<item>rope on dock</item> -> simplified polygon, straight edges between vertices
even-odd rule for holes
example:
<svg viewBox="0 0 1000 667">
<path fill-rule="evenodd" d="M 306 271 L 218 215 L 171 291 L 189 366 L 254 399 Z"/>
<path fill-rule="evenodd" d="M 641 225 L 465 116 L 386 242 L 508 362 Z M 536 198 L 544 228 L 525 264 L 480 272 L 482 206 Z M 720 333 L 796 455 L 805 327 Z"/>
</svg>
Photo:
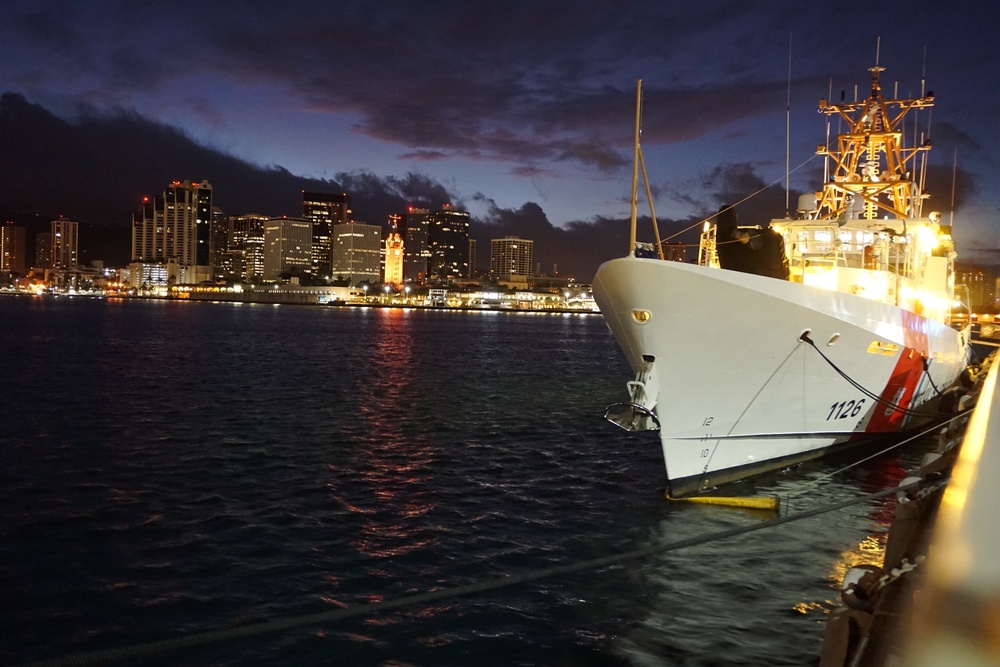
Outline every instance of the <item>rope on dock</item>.
<svg viewBox="0 0 1000 667">
<path fill-rule="evenodd" d="M 541 569 L 478 583 L 432 591 L 381 602 L 364 604 L 353 607 L 277 619 L 122 647 L 85 652 L 60 658 L 29 663 L 21 667 L 70 667 L 108 663 L 116 660 L 147 658 L 157 654 L 214 643 L 313 626 L 381 612 L 407 606 L 491 591 L 539 580 L 543 578 L 614 566 L 622 563 L 734 537 L 813 517 L 917 488 L 924 480 L 910 480 L 896 487 L 785 516 L 776 517 L 759 523 L 727 529 L 713 534 L 686 539 L 662 546 L 651 546 L 613 555 Z"/>
</svg>

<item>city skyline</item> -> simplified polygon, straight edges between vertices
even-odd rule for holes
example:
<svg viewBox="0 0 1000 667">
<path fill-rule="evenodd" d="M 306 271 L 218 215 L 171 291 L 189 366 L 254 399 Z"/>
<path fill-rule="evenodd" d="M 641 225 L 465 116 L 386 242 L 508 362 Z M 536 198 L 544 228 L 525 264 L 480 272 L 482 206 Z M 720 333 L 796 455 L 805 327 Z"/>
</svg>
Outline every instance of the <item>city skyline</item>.
<svg viewBox="0 0 1000 667">
<path fill-rule="evenodd" d="M 445 286 L 461 280 L 498 280 L 507 287 L 528 287 L 528 278 L 545 277 L 540 268 L 533 270 L 533 240 L 508 235 L 490 242 L 488 273 L 479 273 L 476 260 L 476 239 L 469 237 L 470 214 L 446 202 L 437 210 L 409 208 L 405 216 L 390 215 L 388 229 L 353 220 L 348 193 L 302 192 L 302 217 L 272 217 L 253 214 L 230 215 L 213 205 L 214 187 L 207 181 L 174 180 L 156 197 L 143 197 L 140 207 L 133 214 L 130 258 L 127 265 L 108 266 L 79 260 L 79 223 L 61 217 L 50 222 L 50 231 L 37 233 L 34 257 L 26 252 L 24 227 L 5 221 L 0 249 L 3 255 L 2 271 L 4 280 L 27 278 L 34 289 L 41 280 L 50 286 L 74 288 L 96 268 L 104 278 L 142 289 L 159 286 L 286 282 L 308 285 L 374 286 L 383 284 L 398 291 L 405 286 Z M 404 249 L 409 249 L 410 266 L 404 271 Z"/>
</svg>

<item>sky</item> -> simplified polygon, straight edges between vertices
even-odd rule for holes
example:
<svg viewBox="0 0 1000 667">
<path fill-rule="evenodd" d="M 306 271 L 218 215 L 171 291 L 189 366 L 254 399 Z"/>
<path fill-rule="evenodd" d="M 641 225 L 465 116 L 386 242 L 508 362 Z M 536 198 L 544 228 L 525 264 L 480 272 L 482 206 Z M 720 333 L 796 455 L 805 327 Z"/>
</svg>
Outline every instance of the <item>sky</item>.
<svg viewBox="0 0 1000 667">
<path fill-rule="evenodd" d="M 151 2 L 140 0 L 4 0 L 0 5 L 0 92 L 14 92 L 70 123 L 93 117 L 136 117 L 175 129 L 198 144 L 265 168 L 280 168 L 300 177 L 350 183 L 364 177 L 379 180 L 418 177 L 437 184 L 476 219 L 535 204 L 555 227 L 628 216 L 637 79 L 643 79 L 642 148 L 658 219 L 694 220 L 770 184 L 774 217 L 782 217 L 785 182 L 793 192 L 815 190 L 822 166 L 815 147 L 825 142 L 825 118 L 816 112 L 820 97 L 865 95 L 872 65 L 884 66 L 883 89 L 903 97 L 933 90 L 936 106 L 915 120 L 932 143 L 932 208 L 953 216 L 959 252 L 989 258 L 1000 245 L 1000 214 L 993 195 L 1000 191 L 1000 165 L 989 149 L 1000 133 L 1000 54 L 995 47 L 995 9 L 990 2 L 825 3 L 713 0 L 632 3 L 591 0 L 484 3 L 450 0 L 401 1 L 341 0 L 234 0 Z"/>
</svg>

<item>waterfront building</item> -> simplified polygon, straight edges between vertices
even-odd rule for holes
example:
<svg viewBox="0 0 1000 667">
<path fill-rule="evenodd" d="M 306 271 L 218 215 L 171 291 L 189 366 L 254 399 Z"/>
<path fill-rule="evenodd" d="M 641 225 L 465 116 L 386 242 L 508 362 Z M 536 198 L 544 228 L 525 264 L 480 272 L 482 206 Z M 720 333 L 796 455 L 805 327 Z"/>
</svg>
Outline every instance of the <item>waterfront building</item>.
<svg viewBox="0 0 1000 667">
<path fill-rule="evenodd" d="M 212 187 L 206 180 L 196 184 L 186 180 L 172 182 L 161 195 L 154 198 L 144 197 L 140 208 L 133 214 L 132 233 L 132 262 L 178 265 L 178 275 L 170 277 L 176 282 L 195 283 L 212 279 L 211 256 Z"/>
<path fill-rule="evenodd" d="M 469 264 L 467 277 L 471 279 L 475 278 L 477 273 L 476 255 L 477 253 L 477 243 L 475 239 L 470 238 L 468 243 L 469 245 Z"/>
<path fill-rule="evenodd" d="M 334 225 L 350 223 L 352 214 L 350 196 L 345 193 L 335 194 L 302 191 L 303 205 L 303 218 L 312 224 L 312 241 L 310 274 L 323 282 L 332 280 L 332 242 Z"/>
<path fill-rule="evenodd" d="M 15 274 L 19 276 L 24 276 L 28 267 L 28 263 L 25 256 L 26 250 L 26 227 L 16 225 L 9 221 L 0 226 L 0 273 L 7 274 Z"/>
<path fill-rule="evenodd" d="M 269 219 L 263 223 L 263 259 L 262 274 L 264 280 L 277 280 L 283 277 L 299 277 L 310 272 L 312 265 L 312 223 L 306 220 L 283 217 Z"/>
<path fill-rule="evenodd" d="M 351 287 L 362 283 L 377 284 L 380 280 L 380 262 L 381 226 L 357 222 L 333 225 L 332 272 L 334 280 L 346 280 Z"/>
<path fill-rule="evenodd" d="M 230 253 L 229 246 L 230 229 L 229 218 L 219 207 L 212 206 L 211 225 L 210 262 L 213 272 L 213 279 L 216 281 L 231 280 L 233 276 L 233 258 Z"/>
<path fill-rule="evenodd" d="M 230 219 L 230 247 L 234 253 L 239 253 L 242 279 L 251 283 L 263 280 L 264 232 L 264 224 L 270 218 L 256 214 L 247 214 L 239 216 L 235 216 Z"/>
<path fill-rule="evenodd" d="M 60 269 L 75 269 L 79 263 L 79 222 L 60 218 L 51 222 L 50 240 L 51 244 L 50 267 Z"/>
<path fill-rule="evenodd" d="M 400 216 L 390 216 L 391 229 L 385 240 L 384 248 L 385 252 L 384 259 L 384 283 L 399 288 L 404 282 L 403 274 L 404 254 L 404 241 L 398 230 L 397 224 Z"/>
<path fill-rule="evenodd" d="M 121 272 L 121 282 L 128 287 L 144 293 L 156 293 L 160 295 L 165 295 L 168 285 L 178 283 L 177 277 L 180 272 L 178 265 L 174 262 L 167 263 L 157 262 L 137 261 L 129 263 L 126 269 Z"/>
<path fill-rule="evenodd" d="M 264 224 L 271 217 L 255 214 L 236 216 L 224 216 L 224 223 L 219 223 L 217 231 L 214 236 L 213 261 L 214 272 L 217 280 L 227 282 L 248 282 L 261 281 L 263 277 Z"/>
<path fill-rule="evenodd" d="M 403 219 L 404 253 L 403 278 L 405 282 L 423 282 L 427 276 L 428 262 L 430 255 L 428 244 L 428 223 L 431 212 L 427 209 L 410 207 Z"/>
<path fill-rule="evenodd" d="M 50 268 L 52 264 L 51 245 L 51 232 L 43 232 L 36 234 L 36 239 L 35 246 L 36 250 L 34 268 Z"/>
<path fill-rule="evenodd" d="M 522 239 L 516 236 L 505 236 L 504 238 L 491 240 L 490 266 L 490 274 L 496 278 L 508 278 L 512 276 L 522 276 L 526 278 L 531 276 L 534 258 L 533 247 L 533 240 Z"/>
<path fill-rule="evenodd" d="M 469 238 L 470 216 L 468 212 L 459 210 L 450 204 L 445 204 L 441 210 L 431 213 L 428 220 L 428 248 L 429 252 L 428 275 L 432 280 L 449 281 L 468 277 L 470 264 L 469 251 Z"/>
</svg>

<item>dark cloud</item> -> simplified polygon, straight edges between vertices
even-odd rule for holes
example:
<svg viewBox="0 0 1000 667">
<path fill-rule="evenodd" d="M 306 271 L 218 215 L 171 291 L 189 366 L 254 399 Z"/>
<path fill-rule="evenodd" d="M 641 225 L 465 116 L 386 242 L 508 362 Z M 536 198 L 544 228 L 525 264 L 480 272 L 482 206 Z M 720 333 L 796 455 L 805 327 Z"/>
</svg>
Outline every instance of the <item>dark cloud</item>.
<svg viewBox="0 0 1000 667">
<path fill-rule="evenodd" d="M 355 220 L 384 226 L 390 214 L 402 214 L 409 206 L 438 210 L 446 203 L 461 205 L 461 202 L 442 185 L 423 175 L 413 173 L 409 173 L 402 177 L 381 177 L 369 172 L 359 171 L 350 173 L 338 173 L 336 178 L 346 192 L 351 195 Z"/>
<path fill-rule="evenodd" d="M 0 151 L 6 158 L 0 162 L 0 205 L 8 210 L 54 217 L 60 215 L 86 222 L 119 228 L 126 247 L 121 251 L 127 254 L 128 232 L 132 212 L 138 207 L 142 197 L 159 194 L 172 180 L 210 181 L 216 193 L 215 203 L 229 213 L 301 214 L 301 189 L 340 191 L 338 183 L 297 177 L 279 167 L 258 167 L 194 143 L 177 129 L 155 123 L 129 112 L 86 114 L 76 125 L 58 118 L 38 105 L 29 104 L 22 96 L 6 93 L 0 99 Z M 128 256 L 108 258 L 123 264 Z"/>
<path fill-rule="evenodd" d="M 570 161 L 608 171 L 623 164 L 619 151 L 630 143 L 629 133 L 620 131 L 632 102 L 622 70 L 650 71 L 646 97 L 651 117 L 661 113 L 670 120 L 645 135 L 648 142 L 677 141 L 699 137 L 716 125 L 745 117 L 774 101 L 745 83 L 742 91 L 729 84 L 679 85 L 654 62 L 694 49 L 703 64 L 724 59 L 716 50 L 696 42 L 706 20 L 720 33 L 753 11 L 741 2 L 706 2 L 694 13 L 663 7 L 637 9 L 621 5 L 515 2 L 493 7 L 453 1 L 425 5 L 293 2 L 277 11 L 271 3 L 172 3 L 168 8 L 147 3 L 48 5 L 67 14 L 41 10 L 14 12 L 16 26 L 37 35 L 49 19 L 52 31 L 44 43 L 65 55 L 63 76 L 94 79 L 96 92 L 114 98 L 117 90 L 152 91 L 172 81 L 213 74 L 227 80 L 271 85 L 301 99 L 307 108 L 322 113 L 355 115 L 355 132 L 408 148 L 405 157 L 452 155 L 531 165 L 538 160 Z M 749 81 L 747 65 L 730 75 L 740 82 Z"/>
<path fill-rule="evenodd" d="M 102 259 L 115 266 L 128 262 L 130 221 L 143 196 L 157 196 L 172 180 L 207 180 L 213 185 L 214 203 L 228 214 L 301 215 L 301 190 L 350 193 L 356 220 L 385 226 L 389 215 L 404 213 L 409 206 L 438 209 L 446 202 L 461 207 L 466 203 L 441 183 L 414 171 L 401 176 L 379 176 L 366 170 L 338 173 L 335 180 L 323 181 L 298 177 L 278 166 L 260 167 L 196 144 L 179 131 L 121 110 L 114 113 L 85 113 L 76 125 L 58 118 L 40 106 L 28 103 L 22 96 L 8 93 L 0 97 L 0 150 L 6 159 L 0 162 L 0 205 L 6 215 L 37 221 L 41 230 L 47 221 L 60 215 L 85 223 L 81 246 L 88 257 Z M 577 223 L 569 230 L 553 226 L 539 205 L 530 202 L 517 210 L 502 209 L 481 194 L 472 199 L 488 205 L 488 215 L 474 221 L 472 232 L 488 264 L 489 239 L 513 234 L 536 240 L 536 255 L 548 273 L 555 264 L 564 273 L 589 281 L 599 261 L 610 258 L 608 241 L 592 231 L 610 229 L 608 222 Z"/>
<path fill-rule="evenodd" d="M 264 134 L 268 122 L 310 111 L 309 131 L 323 132 L 326 120 L 345 144 L 363 137 L 365 146 L 388 147 L 400 173 L 426 165 L 445 175 L 453 159 L 457 179 L 466 160 L 475 160 L 523 182 L 520 191 L 554 209 L 553 191 L 571 177 L 601 184 L 628 177 L 635 79 L 644 79 L 643 145 L 647 150 L 668 144 L 678 159 L 723 165 L 709 178 L 700 178 L 697 167 L 654 183 L 652 189 L 698 212 L 773 180 L 782 149 L 787 94 L 796 118 L 813 114 L 818 96 L 850 94 L 878 54 L 894 81 L 927 82 L 942 100 L 933 112 L 955 124 L 935 123 L 933 138 L 936 148 L 927 179 L 951 193 L 948 152 L 958 150 L 957 202 L 981 201 L 995 188 L 997 166 L 985 151 L 995 127 L 996 87 L 985 86 L 973 103 L 974 72 L 989 79 L 1000 57 L 988 49 L 967 46 L 992 43 L 990 21 L 962 18 L 948 5 L 918 2 L 913 11 L 894 14 L 891 35 L 881 23 L 834 31 L 850 8 L 779 1 L 704 0 L 697 3 L 619 3 L 521 0 L 485 5 L 455 0 L 421 3 L 297 0 L 278 6 L 268 0 L 177 1 L 167 4 L 139 1 L 14 0 L 0 4 L 0 84 L 74 122 L 39 138 L 38 150 L 57 160 L 55 136 L 67 136 L 75 150 L 59 161 L 68 174 L 32 173 L 66 182 L 59 187 L 71 192 L 84 165 L 102 179 L 122 178 L 131 198 L 178 177 L 244 172 L 245 179 L 218 189 L 246 206 L 295 211 L 295 202 L 269 203 L 253 179 L 303 180 L 280 169 L 247 165 L 229 170 L 217 161 L 234 158 L 211 150 L 196 160 L 155 153 L 128 139 L 130 127 L 154 131 L 153 150 L 173 151 L 187 138 L 172 126 L 217 139 L 230 153 L 256 155 L 259 136 L 241 136 L 244 126 Z M 379 201 L 363 217 L 376 221 L 409 196 L 388 179 L 365 171 L 373 164 L 310 166 L 311 173 L 336 173 L 366 195 L 355 201 Z M 785 211 L 783 190 L 769 187 L 763 200 L 777 214 Z M 282 161 L 297 159 L 295 131 L 276 127 L 276 134 L 290 145 Z M 104 155 L 95 142 L 116 140 L 122 132 L 121 156 Z M 515 204 L 530 197 L 518 193 L 504 220 L 533 219 Z M 579 214 L 563 214 L 560 229 L 583 231 L 563 222 L 591 210 L 582 204 Z M 812 133 L 792 153 L 800 156 L 817 143 Z M 793 138 L 823 129 L 817 123 L 793 133 Z M 819 44 L 815 35 L 836 32 L 836 39 Z M 762 146 L 777 149 L 767 163 Z"/>
<path fill-rule="evenodd" d="M 832 25 L 833 9 L 796 10 L 796 4 L 706 0 L 695 7 L 665 3 L 641 5 L 555 1 L 542 4 L 516 1 L 494 6 L 448 0 L 433 3 L 291 2 L 278 8 L 271 2 L 230 0 L 208 3 L 178 0 L 168 5 L 144 2 L 50 2 L 16 3 L 6 11 L 8 28 L 0 34 L 57 55 L 64 68 L 54 76 L 95 81 L 90 100 L 105 95 L 115 100 L 120 91 L 152 91 L 191 78 L 213 76 L 247 86 L 267 85 L 313 110 L 331 115 L 352 114 L 358 134 L 405 147 L 404 159 L 439 159 L 445 155 L 494 160 L 531 168 L 540 160 L 566 161 L 607 171 L 622 166 L 621 151 L 629 146 L 630 134 L 620 130 L 632 104 L 629 88 L 637 75 L 645 78 L 646 129 L 643 140 L 649 144 L 691 141 L 723 127 L 779 109 L 785 93 L 785 58 L 794 54 L 795 88 L 814 90 L 848 70 L 853 84 L 858 68 L 872 64 L 878 35 L 860 30 L 840 35 L 824 67 L 810 41 L 817 25 Z M 918 36 L 941 10 L 926 6 L 922 11 L 896 17 L 902 31 L 911 19 Z M 903 40 L 886 37 L 884 51 L 893 56 Z M 196 116 L 212 115 L 193 101 Z"/>
</svg>

